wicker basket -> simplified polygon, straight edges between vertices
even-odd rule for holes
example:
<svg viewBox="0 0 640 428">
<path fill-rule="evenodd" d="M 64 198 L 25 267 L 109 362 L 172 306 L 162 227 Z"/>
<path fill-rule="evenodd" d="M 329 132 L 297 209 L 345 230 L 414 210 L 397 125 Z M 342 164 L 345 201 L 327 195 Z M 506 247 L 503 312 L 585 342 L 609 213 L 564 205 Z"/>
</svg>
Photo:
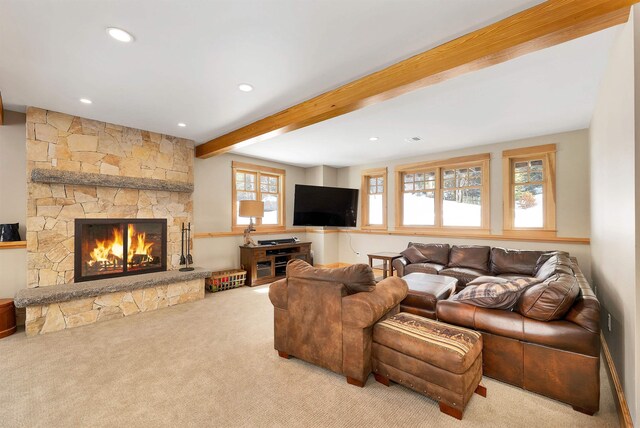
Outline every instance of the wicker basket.
<svg viewBox="0 0 640 428">
<path fill-rule="evenodd" d="M 211 277 L 207 278 L 205 283 L 206 285 L 206 289 L 212 292 L 222 291 L 239 287 L 244 286 L 246 279 L 246 271 L 239 269 L 232 269 L 230 270 L 213 272 Z"/>
</svg>

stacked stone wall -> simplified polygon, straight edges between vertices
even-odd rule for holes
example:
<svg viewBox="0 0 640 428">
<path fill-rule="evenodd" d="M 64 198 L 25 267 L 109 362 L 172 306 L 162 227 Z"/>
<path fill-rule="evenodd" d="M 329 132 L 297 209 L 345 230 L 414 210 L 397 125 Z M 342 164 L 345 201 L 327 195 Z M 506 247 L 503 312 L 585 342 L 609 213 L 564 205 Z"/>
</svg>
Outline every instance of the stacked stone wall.
<svg viewBox="0 0 640 428">
<path fill-rule="evenodd" d="M 168 225 L 167 265 L 169 269 L 178 269 L 181 246 L 181 224 L 192 222 L 193 206 L 192 193 L 107 187 L 77 184 L 55 184 L 32 182 L 31 178 L 33 169 L 46 169 L 132 178 L 163 180 L 193 185 L 194 141 L 87 119 L 37 108 L 28 108 L 27 113 L 27 170 L 28 192 L 27 221 L 28 288 L 72 283 L 74 275 L 74 254 L 75 218 L 165 218 Z"/>
</svg>

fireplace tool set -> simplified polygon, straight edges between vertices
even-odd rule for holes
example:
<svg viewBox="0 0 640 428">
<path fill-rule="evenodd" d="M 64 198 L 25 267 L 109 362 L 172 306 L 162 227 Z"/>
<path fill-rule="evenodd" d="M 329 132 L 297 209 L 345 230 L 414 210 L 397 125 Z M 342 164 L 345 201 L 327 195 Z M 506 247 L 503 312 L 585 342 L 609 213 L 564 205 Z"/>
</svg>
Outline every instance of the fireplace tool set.
<svg viewBox="0 0 640 428">
<path fill-rule="evenodd" d="M 190 252 L 191 232 L 191 226 L 189 222 L 187 227 L 185 227 L 185 223 L 182 223 L 182 240 L 181 244 L 182 248 L 181 250 L 180 265 L 185 265 L 185 267 L 178 270 L 181 271 L 191 271 L 195 269 L 190 266 L 193 262 L 192 256 Z"/>
</svg>

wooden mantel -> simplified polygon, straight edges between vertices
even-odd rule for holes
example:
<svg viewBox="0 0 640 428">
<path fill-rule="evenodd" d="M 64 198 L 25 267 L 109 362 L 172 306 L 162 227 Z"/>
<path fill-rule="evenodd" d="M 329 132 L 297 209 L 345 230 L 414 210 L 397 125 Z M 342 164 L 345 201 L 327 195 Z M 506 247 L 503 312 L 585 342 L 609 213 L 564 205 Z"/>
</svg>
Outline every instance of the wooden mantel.
<svg viewBox="0 0 640 428">
<path fill-rule="evenodd" d="M 640 0 L 549 0 L 533 7 L 366 76 L 209 141 L 196 147 L 196 157 L 205 158 L 226 152 L 245 142 L 257 142 L 339 116 L 463 74 L 507 61 L 516 57 L 549 47 L 593 33 L 627 21 L 630 7 Z"/>
</svg>

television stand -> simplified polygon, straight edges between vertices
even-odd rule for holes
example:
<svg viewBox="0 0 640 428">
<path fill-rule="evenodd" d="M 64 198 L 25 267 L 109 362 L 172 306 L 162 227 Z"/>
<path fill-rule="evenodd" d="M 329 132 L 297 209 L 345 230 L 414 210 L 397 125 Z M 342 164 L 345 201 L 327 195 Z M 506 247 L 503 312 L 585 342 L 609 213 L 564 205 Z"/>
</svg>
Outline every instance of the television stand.
<svg viewBox="0 0 640 428">
<path fill-rule="evenodd" d="M 253 286 L 270 283 L 286 276 L 286 265 L 290 260 L 297 259 L 312 263 L 310 246 L 311 242 L 297 242 L 295 243 L 259 246 L 240 246 L 242 269 L 247 270 L 246 285 Z"/>
</svg>

